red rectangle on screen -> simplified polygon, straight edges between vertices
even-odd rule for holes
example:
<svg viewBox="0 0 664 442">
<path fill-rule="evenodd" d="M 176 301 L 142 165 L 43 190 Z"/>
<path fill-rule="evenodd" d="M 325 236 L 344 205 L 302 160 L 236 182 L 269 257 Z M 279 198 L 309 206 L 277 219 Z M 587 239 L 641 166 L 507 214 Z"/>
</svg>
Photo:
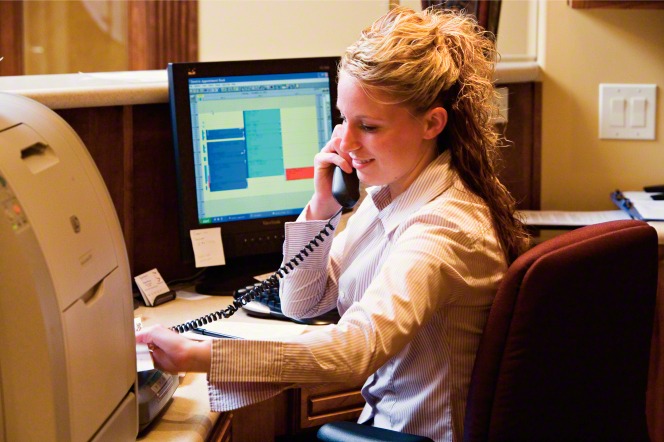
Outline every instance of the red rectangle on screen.
<svg viewBox="0 0 664 442">
<path fill-rule="evenodd" d="M 286 169 L 286 180 L 312 179 L 314 176 L 314 167 L 312 166 L 310 167 L 296 168 L 292 168 Z"/>
</svg>

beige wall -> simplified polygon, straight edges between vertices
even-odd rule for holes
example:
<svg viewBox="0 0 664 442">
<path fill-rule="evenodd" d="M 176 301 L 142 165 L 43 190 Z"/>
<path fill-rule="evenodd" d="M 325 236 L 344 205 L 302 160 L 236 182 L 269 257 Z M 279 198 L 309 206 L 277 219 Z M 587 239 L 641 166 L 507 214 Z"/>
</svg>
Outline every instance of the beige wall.
<svg viewBox="0 0 664 442">
<path fill-rule="evenodd" d="M 570 9 L 563 0 L 548 0 L 542 7 L 544 27 L 540 27 L 543 93 L 542 154 L 542 209 L 595 210 L 614 209 L 608 195 L 617 188 L 624 190 L 637 190 L 646 184 L 664 183 L 664 97 L 661 90 L 664 85 L 664 10 Z M 649 83 L 658 85 L 657 100 L 656 141 L 640 141 L 600 140 L 598 115 L 599 83 Z"/>
<path fill-rule="evenodd" d="M 357 39 L 362 29 L 389 10 L 390 0 L 199 0 L 199 56 L 202 61 L 321 56 L 339 56 L 346 47 Z M 503 0 L 498 36 L 498 49 L 506 60 L 531 60 L 535 59 L 536 0 Z M 421 10 L 421 0 L 399 0 L 400 5 Z"/>
<path fill-rule="evenodd" d="M 340 55 L 346 47 L 357 39 L 362 29 L 389 10 L 389 0 L 199 0 L 199 57 L 201 61 L 256 59 L 269 58 L 273 59 Z M 401 4 L 414 8 L 420 5 L 420 0 L 402 0 Z"/>
</svg>

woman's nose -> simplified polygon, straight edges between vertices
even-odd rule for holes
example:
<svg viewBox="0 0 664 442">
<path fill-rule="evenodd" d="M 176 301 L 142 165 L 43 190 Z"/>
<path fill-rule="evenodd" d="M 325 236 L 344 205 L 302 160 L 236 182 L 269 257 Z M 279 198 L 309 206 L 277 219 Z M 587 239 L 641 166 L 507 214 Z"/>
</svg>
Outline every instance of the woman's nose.
<svg viewBox="0 0 664 442">
<path fill-rule="evenodd" d="M 344 153 L 347 153 L 359 149 L 359 143 L 350 129 L 350 128 L 346 127 L 341 139 L 340 148 Z"/>
</svg>

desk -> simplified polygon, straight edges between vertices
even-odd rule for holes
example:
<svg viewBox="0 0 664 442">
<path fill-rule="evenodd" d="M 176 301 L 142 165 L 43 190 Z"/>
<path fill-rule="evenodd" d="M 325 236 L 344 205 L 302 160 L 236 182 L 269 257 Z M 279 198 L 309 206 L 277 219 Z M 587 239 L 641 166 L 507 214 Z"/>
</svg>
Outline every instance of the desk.
<svg viewBox="0 0 664 442">
<path fill-rule="evenodd" d="M 208 399 L 206 374 L 188 373 L 184 377 L 165 413 L 137 440 L 144 442 L 180 441 L 185 442 L 221 441 L 226 442 L 270 442 L 281 436 L 288 440 L 294 435 L 327 422 L 357 418 L 364 404 L 358 385 L 315 387 L 304 387 L 289 390 L 267 401 L 227 413 L 215 413 L 210 411 Z M 141 316 L 144 326 L 159 324 L 169 327 L 223 308 L 232 302 L 232 297 L 192 296 L 186 292 L 178 292 L 178 298 L 160 306 L 151 308 L 142 306 L 135 310 L 135 316 Z M 265 319 L 251 318 L 243 311 L 238 311 L 233 317 L 221 320 L 265 323 Z"/>
</svg>

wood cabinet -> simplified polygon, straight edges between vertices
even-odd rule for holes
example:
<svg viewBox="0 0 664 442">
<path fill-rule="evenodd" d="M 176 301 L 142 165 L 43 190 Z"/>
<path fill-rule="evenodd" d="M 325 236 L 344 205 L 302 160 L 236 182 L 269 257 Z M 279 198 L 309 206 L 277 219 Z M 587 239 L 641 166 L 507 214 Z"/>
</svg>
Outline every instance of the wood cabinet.
<svg viewBox="0 0 664 442">
<path fill-rule="evenodd" d="M 635 9 L 664 9 L 664 1 L 658 0 L 579 0 L 568 0 L 568 5 L 576 9 L 602 8 Z"/>
<path fill-rule="evenodd" d="M 316 433 L 318 427 L 329 422 L 347 420 L 357 420 L 364 405 L 364 400 L 360 393 L 360 385 L 326 385 L 322 387 L 306 387 L 290 389 L 266 401 L 233 411 L 229 428 L 225 422 L 217 422 L 213 433 L 228 438 L 234 442 L 262 442 L 299 440 Z M 209 438 L 213 441 L 226 440 Z"/>
<path fill-rule="evenodd" d="M 225 413 L 220 416 L 215 425 L 212 431 L 206 439 L 206 442 L 232 442 L 232 419 L 233 415 L 230 413 Z"/>
<path fill-rule="evenodd" d="M 301 388 L 294 391 L 295 412 L 293 417 L 297 419 L 296 428 L 301 430 L 322 425 L 329 422 L 348 420 L 357 420 L 364 406 L 365 402 L 360 393 L 361 385 L 353 386 L 341 386 L 335 385 L 331 386 Z"/>
</svg>

